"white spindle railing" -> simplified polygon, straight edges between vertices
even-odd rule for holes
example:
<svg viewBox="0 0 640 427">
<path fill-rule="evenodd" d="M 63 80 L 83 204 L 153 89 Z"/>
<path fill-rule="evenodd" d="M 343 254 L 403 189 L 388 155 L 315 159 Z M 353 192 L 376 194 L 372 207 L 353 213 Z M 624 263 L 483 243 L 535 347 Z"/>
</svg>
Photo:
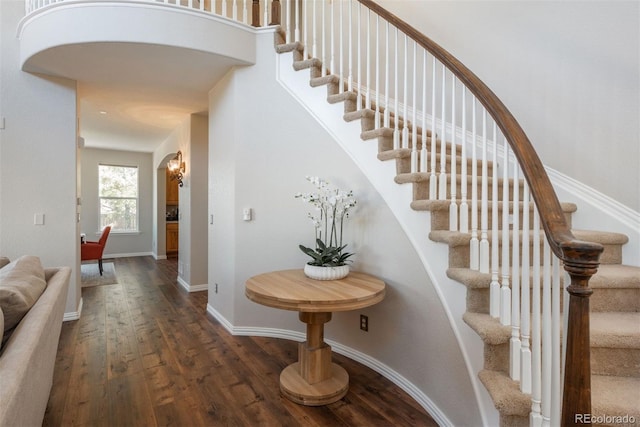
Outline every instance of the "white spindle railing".
<svg viewBox="0 0 640 427">
<path fill-rule="evenodd" d="M 488 315 L 510 328 L 510 376 L 520 382 L 521 391 L 531 394 L 530 424 L 536 426 L 558 425 L 560 416 L 562 359 L 560 295 L 567 279 L 561 280 L 560 265 L 540 227 L 538 208 L 532 201 L 529 188 L 520 178 L 521 172 L 505 136 L 490 113 L 469 88 L 431 52 L 389 22 L 355 0 L 260 0 L 258 16 L 263 22 L 253 24 L 253 2 L 246 0 L 145 0 L 151 3 L 196 10 L 255 26 L 268 25 L 272 4 L 282 8 L 281 26 L 287 42 L 300 42 L 305 59 L 317 56 L 322 63 L 321 75 L 333 74 L 338 84 L 338 92 L 351 91 L 357 93 L 357 108 L 374 109 L 374 128 L 386 127 L 393 136 L 393 149 L 411 153 L 410 172 L 428 183 L 428 199 L 449 201 L 449 231 L 468 234 L 470 239 L 470 269 L 490 274 L 490 306 Z M 25 0 L 27 14 L 65 0 Z"/>
<path fill-rule="evenodd" d="M 540 218 L 507 140 L 487 109 L 465 85 L 438 59 L 391 23 L 353 0 L 334 1 L 329 2 L 315 1 L 303 10 L 302 22 L 309 26 L 319 25 L 330 35 L 319 38 L 319 44 L 327 43 L 331 58 L 329 70 L 340 82 L 338 90 L 354 91 L 358 109 L 371 109 L 375 128 L 387 128 L 393 137 L 393 149 L 410 156 L 407 172 L 422 177 L 417 180 L 428 182 L 428 197 L 432 200 L 447 200 L 449 204 L 449 230 L 468 234 L 470 238 L 470 268 L 489 275 L 490 304 L 489 315 L 510 328 L 509 375 L 520 383 L 521 391 L 531 395 L 531 424 L 537 426 L 559 424 L 561 389 L 560 364 L 561 356 L 559 299 L 562 287 L 558 259 L 552 255 L 540 226 Z M 319 19 L 321 12 L 324 3 L 329 3 L 330 20 Z M 333 60 L 334 36 L 338 47 L 337 59 Z"/>
</svg>

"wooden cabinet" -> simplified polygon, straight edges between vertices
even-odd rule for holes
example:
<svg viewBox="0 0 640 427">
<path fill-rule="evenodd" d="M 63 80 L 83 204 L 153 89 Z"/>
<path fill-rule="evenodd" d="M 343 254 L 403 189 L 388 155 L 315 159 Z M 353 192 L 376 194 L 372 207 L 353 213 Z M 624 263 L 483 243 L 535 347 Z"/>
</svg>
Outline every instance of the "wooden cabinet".
<svg viewBox="0 0 640 427">
<path fill-rule="evenodd" d="M 167 167 L 166 172 L 166 205 L 179 205 L 179 186 L 177 180 L 172 180 L 170 176 L 169 170 Z"/>
<path fill-rule="evenodd" d="M 178 253 L 179 245 L 179 223 L 166 223 L 166 251 L 167 255 L 174 254 Z"/>
</svg>

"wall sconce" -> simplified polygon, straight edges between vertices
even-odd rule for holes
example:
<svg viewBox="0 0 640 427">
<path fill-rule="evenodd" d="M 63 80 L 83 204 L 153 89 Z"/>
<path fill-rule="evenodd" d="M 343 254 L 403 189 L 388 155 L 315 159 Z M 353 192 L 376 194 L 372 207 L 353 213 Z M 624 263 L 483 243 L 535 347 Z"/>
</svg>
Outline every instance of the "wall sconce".
<svg viewBox="0 0 640 427">
<path fill-rule="evenodd" d="M 179 187 L 183 187 L 183 174 L 185 171 L 185 164 L 183 160 L 181 151 L 178 151 L 173 159 L 169 160 L 167 166 L 169 170 L 171 179 L 174 180 L 178 180 Z"/>
</svg>

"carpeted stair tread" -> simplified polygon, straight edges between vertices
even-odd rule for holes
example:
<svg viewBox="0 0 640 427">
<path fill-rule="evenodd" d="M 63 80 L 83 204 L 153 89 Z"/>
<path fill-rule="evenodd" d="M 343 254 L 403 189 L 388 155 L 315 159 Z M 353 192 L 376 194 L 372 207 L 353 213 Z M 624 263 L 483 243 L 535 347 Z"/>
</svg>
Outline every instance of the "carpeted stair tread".
<svg viewBox="0 0 640 427">
<path fill-rule="evenodd" d="M 451 200 L 426 200 L 413 200 L 410 205 L 413 210 L 420 211 L 428 211 L 432 212 L 439 211 L 448 211 L 451 204 Z M 574 213 L 577 209 L 577 204 L 564 202 L 560 204 L 564 213 Z M 503 201 L 498 201 L 498 209 L 501 211 L 503 207 Z M 533 210 L 533 204 L 530 205 L 530 210 Z M 491 210 L 492 201 L 488 205 Z M 519 202 L 519 206 L 523 206 L 523 202 Z M 512 206 L 513 202 L 509 201 L 509 205 Z M 511 213 L 512 209 L 510 206 L 509 210 Z M 459 199 L 456 204 L 460 204 Z"/>
<path fill-rule="evenodd" d="M 311 58 L 311 59 L 302 60 L 293 62 L 293 67 L 296 71 L 300 71 L 305 69 L 316 68 L 320 68 L 322 67 L 322 63 L 319 59 L 315 58 Z"/>
<path fill-rule="evenodd" d="M 640 289 L 640 267 L 614 264 L 599 265 L 598 272 L 592 278 L 589 283 L 591 289 Z M 463 284 L 469 288 L 488 289 L 492 279 L 492 273 L 484 273 L 468 268 L 457 267 L 447 268 L 447 276 L 452 279 Z M 637 301 L 637 306 L 640 311 L 640 296 Z M 530 275 L 533 276 L 533 271 Z"/>
<path fill-rule="evenodd" d="M 590 342 L 592 347 L 619 348 L 625 348 L 640 349 L 640 313 L 618 313 L 607 312 L 603 313 L 591 313 L 590 332 Z M 463 316 L 463 320 L 479 335 L 485 344 L 496 345 L 507 343 L 511 335 L 511 328 L 500 324 L 499 320 L 485 313 L 478 313 L 466 312 Z"/>
<path fill-rule="evenodd" d="M 572 232 L 575 238 L 583 241 L 596 242 L 602 244 L 608 244 L 623 245 L 628 243 L 629 238 L 625 234 L 614 232 L 597 231 L 591 230 L 586 230 L 572 229 Z"/>
<path fill-rule="evenodd" d="M 313 87 L 319 87 L 330 84 L 338 84 L 339 80 L 338 76 L 332 74 L 324 76 L 311 78 L 310 81 L 310 85 Z"/>
<path fill-rule="evenodd" d="M 327 96 L 327 100 L 330 104 L 334 104 L 346 101 L 348 100 L 353 101 L 357 100 L 357 94 L 354 92 L 347 91 L 340 93 Z"/>
<path fill-rule="evenodd" d="M 518 383 L 510 379 L 508 375 L 502 372 L 487 370 L 483 370 L 479 372 L 478 377 L 487 389 L 492 398 L 496 408 L 500 412 L 501 416 L 514 416 L 527 417 L 531 409 L 531 396 L 520 392 Z"/>
<path fill-rule="evenodd" d="M 299 42 L 291 42 L 293 43 L 277 44 L 275 48 L 277 53 L 281 54 L 291 52 L 298 51 L 302 52 L 303 48 L 302 44 Z"/>
<path fill-rule="evenodd" d="M 371 119 L 375 117 L 375 111 L 371 109 L 362 108 L 364 109 L 359 109 L 355 111 L 346 113 L 344 114 L 343 119 L 347 122 L 349 122 L 367 118 Z"/>
<path fill-rule="evenodd" d="M 592 397 L 592 412 L 594 416 L 625 416 L 634 417 L 636 423 L 640 423 L 640 378 L 596 375 L 592 375 L 591 381 Z M 612 423 L 602 425 L 638 425 L 636 424 Z"/>
<path fill-rule="evenodd" d="M 392 137 L 394 132 L 392 128 L 382 127 L 377 129 L 361 132 L 361 139 L 366 141 L 382 137 Z"/>
<path fill-rule="evenodd" d="M 504 344 L 510 341 L 509 340 L 511 335 L 511 327 L 507 326 L 501 325 L 498 319 L 492 318 L 489 314 L 466 312 L 463 316 L 464 322 L 472 328 L 481 338 L 485 344 L 496 345 Z"/>
<path fill-rule="evenodd" d="M 596 312 L 590 314 L 590 342 L 593 347 L 622 348 L 627 348 L 640 349 L 640 312 Z"/>
</svg>

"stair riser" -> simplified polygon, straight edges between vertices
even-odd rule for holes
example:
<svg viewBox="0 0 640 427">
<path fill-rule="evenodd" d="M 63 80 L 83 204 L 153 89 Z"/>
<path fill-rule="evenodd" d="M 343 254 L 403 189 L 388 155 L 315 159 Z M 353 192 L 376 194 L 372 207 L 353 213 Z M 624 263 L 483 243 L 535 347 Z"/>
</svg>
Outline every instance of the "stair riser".
<svg viewBox="0 0 640 427">
<path fill-rule="evenodd" d="M 400 158 L 396 158 L 396 170 L 397 174 L 411 173 L 411 157 L 409 156 Z M 449 157 L 446 160 L 445 170 L 447 174 L 451 174 L 451 161 Z M 460 158 L 456 158 L 456 169 L 458 174 L 462 167 L 462 162 Z M 487 170 L 487 174 L 490 175 L 493 173 L 493 166 L 489 163 Z M 440 166 L 440 159 L 438 158 L 438 162 L 436 168 L 439 174 L 441 169 Z M 422 155 L 418 151 L 418 165 L 420 165 Z M 427 164 L 430 165 L 431 155 L 429 153 L 427 156 Z M 468 170 L 471 171 L 471 161 L 467 161 Z M 429 165 L 429 170 L 431 168 Z"/>
<path fill-rule="evenodd" d="M 377 137 L 378 143 L 378 148 L 380 153 L 394 149 L 394 137 L 392 133 L 387 134 L 389 135 L 379 136 Z M 461 148 L 458 146 L 453 146 L 450 144 L 445 144 L 445 153 L 450 156 L 452 152 L 452 147 L 455 147 L 455 151 L 460 158 Z M 442 152 L 441 145 L 439 141 L 437 141 L 436 146 L 436 152 L 438 155 Z M 427 146 L 426 148 L 429 153 L 431 152 L 431 139 L 429 136 L 427 139 Z M 420 138 L 416 149 L 421 151 L 422 147 L 422 143 Z M 364 133 L 360 135 L 364 141 L 368 140 L 367 134 Z M 412 138 L 410 138 L 410 142 L 407 148 L 412 148 Z"/>
<path fill-rule="evenodd" d="M 592 346 L 590 350 L 591 367 L 593 375 L 623 376 L 632 377 L 640 377 L 640 349 L 612 348 L 594 347 Z M 507 343 L 493 345 L 484 343 L 484 369 L 495 371 L 502 372 L 508 375 L 510 362 L 510 345 L 508 341 Z"/>
<path fill-rule="evenodd" d="M 429 200 L 429 192 L 430 184 L 428 178 L 423 181 L 413 183 L 413 200 Z M 456 196 L 457 200 L 461 200 L 462 190 L 459 175 L 456 180 Z M 467 204 L 471 204 L 470 198 L 472 194 L 471 181 L 469 178 L 467 186 Z M 500 180 L 498 184 L 498 201 L 503 201 L 502 180 Z M 447 186 L 446 199 L 451 198 L 451 188 L 449 175 L 447 175 Z M 477 184 L 477 194 L 480 195 L 482 191 L 482 186 L 481 179 L 478 177 Z M 513 200 L 513 185 L 509 184 L 508 200 Z M 491 180 L 489 180 L 488 187 L 488 195 L 492 192 Z M 522 197 L 522 185 L 521 183 L 520 192 L 520 197 Z M 436 176 L 440 175 L 438 170 Z"/>
<path fill-rule="evenodd" d="M 431 211 L 431 230 L 449 230 L 449 213 L 446 211 Z M 500 231 L 502 228 L 502 220 L 504 216 L 500 207 L 499 206 L 498 222 Z M 488 210 L 488 224 L 492 224 L 493 218 L 493 213 L 491 209 Z M 565 213 L 565 218 L 570 228 L 571 226 L 571 213 Z M 533 217 L 533 207 L 531 207 L 529 215 L 529 221 L 532 221 Z M 469 231 L 471 228 L 471 213 L 469 213 L 469 220 L 467 224 Z M 520 209 L 519 224 L 522 224 L 523 218 L 523 213 Z M 480 206 L 478 212 L 478 218 L 481 219 Z M 510 208 L 509 217 L 512 217 L 512 212 Z M 513 229 L 511 225 L 509 229 Z"/>
<path fill-rule="evenodd" d="M 638 309 L 638 302 L 640 299 L 640 289 L 627 289 L 623 288 L 613 289 L 593 289 L 593 295 L 589 298 L 590 312 L 608 312 L 612 311 L 619 312 L 636 312 Z M 490 292 L 488 288 L 469 288 L 467 292 L 467 311 L 469 312 L 489 314 L 490 310 L 489 303 Z M 530 301 L 534 300 L 531 293 Z M 560 295 L 562 301 L 564 293 Z"/>
<path fill-rule="evenodd" d="M 640 349 L 592 347 L 590 352 L 591 362 L 592 374 L 599 375 L 617 376 L 640 377 Z"/>
<path fill-rule="evenodd" d="M 470 253 L 469 244 L 464 245 L 450 246 L 449 255 L 449 267 L 455 268 L 457 267 L 470 268 Z M 604 250 L 600 259 L 601 264 L 620 264 L 622 260 L 622 249 L 621 245 L 615 244 L 603 244 Z M 533 242 L 530 240 L 529 250 L 530 256 L 529 264 L 532 265 L 533 249 Z M 513 252 L 511 248 L 511 243 L 510 241 L 509 258 L 509 262 L 511 262 Z M 502 244 L 500 241 L 499 246 L 499 253 L 502 254 Z M 540 249 L 540 253 L 543 254 L 543 245 L 541 242 Z M 522 250 L 520 252 L 522 255 Z"/>
</svg>

